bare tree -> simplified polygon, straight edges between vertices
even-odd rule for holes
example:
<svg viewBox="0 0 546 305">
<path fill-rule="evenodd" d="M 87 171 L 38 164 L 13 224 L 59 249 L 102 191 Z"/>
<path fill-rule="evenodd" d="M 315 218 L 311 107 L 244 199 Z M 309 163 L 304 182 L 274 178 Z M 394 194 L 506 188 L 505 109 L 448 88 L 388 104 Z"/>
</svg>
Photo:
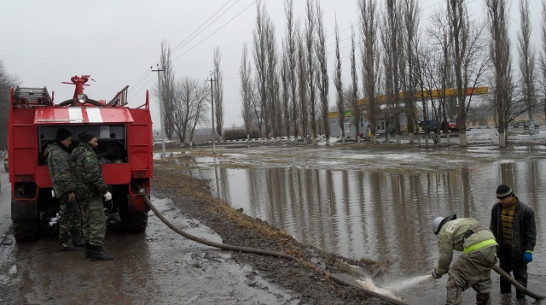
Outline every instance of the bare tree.
<svg viewBox="0 0 546 305">
<path fill-rule="evenodd" d="M 463 88 L 467 95 L 466 102 L 463 108 L 463 116 L 468 119 L 468 113 L 471 107 L 473 96 L 474 98 L 473 91 L 470 91 L 469 88 L 478 86 L 483 80 L 487 71 L 490 70 L 490 61 L 487 55 L 487 42 L 483 33 L 485 30 L 485 23 L 479 23 L 477 24 L 471 23 L 469 27 L 468 36 L 467 51 L 465 56 L 463 59 Z"/>
<path fill-rule="evenodd" d="M 532 48 L 530 38 L 531 40 L 531 30 L 529 16 L 529 4 L 528 0 L 520 0 L 520 7 L 521 29 L 518 36 L 519 46 L 519 53 L 520 57 L 519 64 L 521 76 L 521 82 L 522 94 L 527 110 L 529 120 L 533 120 L 533 115 L 536 104 L 535 77 L 535 64 L 536 66 L 535 54 Z"/>
<path fill-rule="evenodd" d="M 219 47 L 214 49 L 214 58 L 213 62 L 214 68 L 213 72 L 214 86 L 214 108 L 216 123 L 216 132 L 223 140 L 223 132 L 222 134 L 224 117 L 223 112 L 223 74 L 220 67 L 221 59 L 221 55 Z"/>
<path fill-rule="evenodd" d="M 352 78 L 351 99 L 350 97 L 353 122 L 355 126 L 355 138 L 358 143 L 360 143 L 360 129 L 361 111 L 359 106 L 358 91 L 358 80 L 356 64 L 356 47 L 354 30 L 351 25 L 351 80 Z"/>
<path fill-rule="evenodd" d="M 308 97 L 307 92 L 307 80 L 309 76 L 308 74 L 307 61 L 307 55 L 302 34 L 299 34 L 297 40 L 298 62 L 298 70 L 297 68 L 298 79 L 299 113 L 301 113 L 301 120 L 299 125 L 301 126 L 304 144 L 308 135 L 309 117 Z"/>
<path fill-rule="evenodd" d="M 316 144 L 316 121 L 317 109 L 316 100 L 315 72 L 316 67 L 315 56 L 313 56 L 313 50 L 315 43 L 315 31 L 316 13 L 311 0 L 307 0 L 306 21 L 306 26 L 305 33 L 306 37 L 305 41 L 307 54 L 307 69 L 308 77 L 307 81 L 309 94 L 309 118 L 311 138 L 313 144 Z"/>
<path fill-rule="evenodd" d="M 284 129 L 284 134 L 288 136 L 290 135 L 290 128 L 292 125 L 290 112 L 291 108 L 290 103 L 290 75 L 289 58 L 288 53 L 285 46 L 283 49 L 281 69 L 282 99 L 281 98 L 282 114 L 282 119 L 280 127 Z"/>
<path fill-rule="evenodd" d="M 384 19 L 384 26 L 382 30 L 382 36 L 384 55 L 385 88 L 387 99 L 387 107 L 385 113 L 385 123 L 386 137 L 388 140 L 391 129 L 391 119 L 394 124 L 394 132 L 396 136 L 396 143 L 400 144 L 400 98 L 399 94 L 400 90 L 400 83 L 399 66 L 402 55 L 402 49 L 400 45 L 401 31 L 400 19 L 401 14 L 398 0 L 387 0 L 386 9 L 386 13 Z"/>
<path fill-rule="evenodd" d="M 376 144 L 377 108 L 376 97 L 377 93 L 376 87 L 378 79 L 379 63 L 380 61 L 377 42 L 378 28 L 376 9 L 376 2 L 372 0 L 360 0 L 359 3 L 361 28 L 363 41 L 362 58 L 362 69 L 364 94 L 368 101 L 367 110 L 368 116 L 370 119 L 370 127 L 372 143 Z"/>
<path fill-rule="evenodd" d="M 338 25 L 336 19 L 335 26 L 335 30 L 336 50 L 335 48 L 336 60 L 335 66 L 334 83 L 336 88 L 337 94 L 337 98 L 336 103 L 339 116 L 338 121 L 339 127 L 341 130 L 341 135 L 342 143 L 345 143 L 345 123 L 344 125 L 345 115 L 344 98 L 342 82 L 342 64 L 340 56 L 339 39 L 339 30 Z"/>
<path fill-rule="evenodd" d="M 466 81 L 464 78 L 464 61 L 468 53 L 469 33 L 469 19 L 466 5 L 464 0 L 448 0 L 448 18 L 450 22 L 450 27 L 451 37 L 453 41 L 453 59 L 455 74 L 457 94 L 458 118 L 459 137 L 460 145 L 467 146 L 466 133 L 466 111 L 465 107 L 466 103 L 466 90 L 467 92 Z"/>
<path fill-rule="evenodd" d="M 320 7 L 320 1 L 316 1 L 317 39 L 315 47 L 319 71 L 317 71 L 317 86 L 319 90 L 319 96 L 321 107 L 321 121 L 326 139 L 326 144 L 328 146 L 330 134 L 328 122 L 329 100 L 328 101 L 329 87 L 329 80 L 327 68 L 327 56 L 323 20 L 323 13 Z"/>
<path fill-rule="evenodd" d="M 291 118 L 287 121 L 290 122 L 294 137 L 297 138 L 299 130 L 298 125 L 298 119 L 299 115 L 297 99 L 297 81 L 296 77 L 297 61 L 296 57 L 297 47 L 296 40 L 297 30 L 297 26 L 294 21 L 293 4 L 293 0 L 286 0 L 285 4 L 286 26 L 286 52 L 288 59 L 288 64 L 289 68 L 288 75 L 288 79 L 290 86 L 290 98 Z M 287 127 L 289 134 L 290 127 Z"/>
<path fill-rule="evenodd" d="M 280 106 L 279 93 L 278 55 L 276 47 L 275 30 L 274 25 L 270 22 L 267 28 L 266 35 L 267 75 L 266 73 L 267 80 L 266 84 L 267 92 L 267 114 L 266 122 L 269 122 L 269 129 L 273 137 L 279 136 L 281 131 L 282 111 Z"/>
<path fill-rule="evenodd" d="M 192 146 L 195 132 L 196 128 L 199 124 L 206 124 L 208 121 L 208 103 L 206 102 L 210 97 L 209 89 L 206 85 L 198 83 L 195 92 L 194 107 L 192 107 L 193 114 L 190 118 L 189 124 L 191 129 L 189 137 L 190 146 Z"/>
<path fill-rule="evenodd" d="M 260 129 L 260 135 L 263 131 L 261 127 L 265 127 L 265 134 L 269 133 L 268 126 L 268 115 L 265 114 L 267 110 L 267 76 L 268 72 L 267 67 L 267 31 L 270 21 L 265 9 L 265 7 L 261 0 L 257 1 L 256 27 L 254 31 L 254 63 L 256 67 L 256 84 L 258 88 L 259 102 L 259 112 L 255 107 L 255 113 L 259 115 L 258 120 L 258 125 Z"/>
<path fill-rule="evenodd" d="M 453 44 L 453 63 L 455 72 L 458 122 L 460 145 L 464 146 L 467 145 L 466 132 L 466 123 L 467 115 L 472 99 L 472 92 L 469 92 L 469 87 L 478 83 L 481 79 L 487 66 L 486 58 L 482 52 L 483 46 L 482 40 L 483 24 L 471 24 L 464 0 L 449 0 L 448 7 L 448 18 L 450 22 L 450 31 Z"/>
<path fill-rule="evenodd" d="M 455 74 L 457 94 L 457 104 L 459 110 L 458 121 L 460 145 L 466 145 L 466 130 L 465 121 L 461 114 L 462 107 L 465 103 L 465 94 L 463 86 L 462 65 L 464 54 L 466 51 L 467 33 L 468 29 L 467 18 L 467 10 L 463 0 L 447 0 L 447 10 L 450 27 L 450 32 L 453 43 L 453 61 Z"/>
<path fill-rule="evenodd" d="M 543 20 L 542 21 L 542 58 L 541 62 L 542 72 L 543 96 L 543 106 L 545 118 L 546 120 L 546 2 L 543 2 L 542 11 Z"/>
<path fill-rule="evenodd" d="M 423 122 L 428 122 L 429 115 L 427 103 L 425 93 L 430 92 L 430 85 L 428 83 L 427 66 L 431 65 L 431 60 L 423 46 L 420 46 L 416 53 L 416 73 L 415 77 L 418 84 L 419 89 L 422 94 L 420 94 L 421 107 L 421 111 L 423 116 Z M 425 136 L 425 145 L 428 145 L 428 136 Z M 429 135 L 426 132 L 425 135 Z M 428 87 L 429 89 L 424 89 Z"/>
<path fill-rule="evenodd" d="M 506 0 L 486 0 L 487 10 L 488 14 L 489 28 L 491 33 L 490 50 L 491 58 L 493 63 L 495 74 L 494 78 L 495 86 L 495 101 L 499 138 L 499 146 L 506 146 L 506 131 L 512 103 L 511 99 L 512 77 L 511 73 L 510 52 L 510 42 L 508 34 L 508 17 L 506 9 Z"/>
<path fill-rule="evenodd" d="M 240 70 L 241 82 L 242 111 L 242 116 L 245 130 L 247 134 L 248 139 L 250 135 L 250 131 L 253 126 L 255 122 L 254 112 L 252 109 L 252 101 L 254 93 L 252 92 L 251 65 L 248 58 L 248 50 L 246 42 L 243 47 Z"/>
<path fill-rule="evenodd" d="M 158 95 L 159 101 L 162 105 L 163 113 L 163 126 L 166 137 L 170 139 L 174 136 L 174 119 L 172 115 L 173 111 L 175 78 L 174 74 L 170 47 L 166 41 L 162 41 L 161 46 L 161 55 L 160 60 L 161 70 L 159 78 L 158 91 Z"/>
<path fill-rule="evenodd" d="M 16 77 L 9 75 L 6 71 L 4 66 L 3 61 L 0 60 L 0 126 L 4 126 L 0 130 L 0 149 L 2 150 L 7 148 L 8 141 L 7 140 L 8 133 L 6 128 L 8 121 L 8 117 L 10 110 L 11 105 L 10 104 L 9 95 L 10 87 L 15 86 L 19 83 Z"/>
<path fill-rule="evenodd" d="M 446 95 L 446 89 L 454 87 L 453 56 L 453 52 L 452 41 L 448 22 L 444 16 L 448 13 L 443 12 L 439 12 L 434 15 L 432 24 L 428 32 L 430 41 L 432 41 L 430 49 L 428 49 L 427 56 L 423 55 L 427 62 L 422 67 L 424 78 L 432 109 L 431 117 L 432 121 L 426 121 L 425 131 L 428 136 L 432 128 L 437 128 L 437 122 L 441 120 L 446 121 L 449 119 L 454 119 L 455 111 L 454 99 Z M 432 89 L 436 89 L 439 97 L 435 99 L 432 95 Z"/>
<path fill-rule="evenodd" d="M 202 111 L 205 102 L 209 96 L 207 87 L 198 80 L 189 78 L 184 78 L 176 83 L 174 94 L 172 113 L 174 131 L 180 140 L 180 144 L 185 144 L 189 131 L 196 126 L 204 111 Z"/>
<path fill-rule="evenodd" d="M 405 26 L 404 44 L 405 51 L 404 62 L 401 68 L 401 74 L 404 75 L 402 84 L 404 93 L 404 97 L 409 138 L 410 145 L 414 143 L 414 136 L 416 132 L 416 125 L 417 118 L 415 115 L 415 94 L 417 90 L 417 77 L 415 76 L 417 63 L 416 62 L 417 52 L 419 41 L 418 31 L 419 23 L 419 7 L 416 0 L 405 0 L 403 7 L 403 18 Z"/>
<path fill-rule="evenodd" d="M 262 103 L 260 99 L 260 95 L 258 93 L 259 90 L 257 85 L 256 82 L 250 82 L 250 88 L 251 86 L 250 92 L 252 92 L 251 105 L 251 111 L 252 109 L 254 119 L 256 120 L 258 129 L 261 135 L 260 129 L 261 130 L 262 130 L 264 125 L 263 116 Z"/>
</svg>

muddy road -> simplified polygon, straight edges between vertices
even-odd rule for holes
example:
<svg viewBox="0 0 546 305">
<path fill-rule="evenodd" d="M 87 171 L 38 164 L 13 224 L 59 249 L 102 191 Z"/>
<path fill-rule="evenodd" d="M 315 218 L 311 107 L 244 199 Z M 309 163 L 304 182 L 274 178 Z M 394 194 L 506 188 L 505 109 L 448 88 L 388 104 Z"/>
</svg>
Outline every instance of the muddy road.
<svg viewBox="0 0 546 305">
<path fill-rule="evenodd" d="M 1 290 L 0 303 L 5 304 L 211 304 L 293 304 L 293 295 L 261 279 L 250 266 L 240 265 L 233 261 L 230 254 L 216 249 L 201 245 L 172 234 L 156 217 L 151 216 L 146 234 L 109 234 L 104 245 L 117 258 L 110 262 L 93 262 L 84 258 L 84 252 L 55 252 L 58 246 L 56 240 L 44 238 L 36 242 L 18 245 L 14 244 L 9 232 L 4 232 L 0 255 L 2 260 L 1 267 Z M 170 200 L 159 200 L 154 197 L 154 202 L 176 223 L 196 235 L 218 241 L 221 239 L 206 227 L 181 215 L 179 211 L 175 211 Z"/>
</svg>

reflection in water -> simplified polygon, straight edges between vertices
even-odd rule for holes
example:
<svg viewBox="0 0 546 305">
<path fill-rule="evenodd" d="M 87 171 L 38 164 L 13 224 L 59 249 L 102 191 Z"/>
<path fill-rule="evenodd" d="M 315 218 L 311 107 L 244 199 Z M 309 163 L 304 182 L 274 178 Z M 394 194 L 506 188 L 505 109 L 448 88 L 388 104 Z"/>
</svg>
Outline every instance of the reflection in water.
<svg viewBox="0 0 546 305">
<path fill-rule="evenodd" d="M 495 201 L 494 193 L 497 185 L 501 183 L 511 184 L 519 198 L 535 209 L 538 236 L 533 275 L 546 275 L 544 238 L 546 212 L 542 206 L 541 199 L 546 198 L 544 175 L 546 160 L 530 160 L 516 162 L 503 162 L 430 172 L 372 171 L 341 169 L 311 169 L 291 167 L 273 168 L 230 168 L 215 165 L 213 169 L 196 169 L 191 171 L 192 175 L 217 181 L 210 184 L 214 193 L 234 207 L 243 209 L 246 214 L 266 221 L 284 230 L 300 241 L 337 254 L 358 259 L 364 257 L 380 261 L 389 260 L 407 272 L 417 274 L 431 270 L 437 258 L 436 238 L 431 231 L 431 222 L 435 217 L 455 213 L 460 217 L 473 217 L 489 225 L 490 211 Z"/>
</svg>

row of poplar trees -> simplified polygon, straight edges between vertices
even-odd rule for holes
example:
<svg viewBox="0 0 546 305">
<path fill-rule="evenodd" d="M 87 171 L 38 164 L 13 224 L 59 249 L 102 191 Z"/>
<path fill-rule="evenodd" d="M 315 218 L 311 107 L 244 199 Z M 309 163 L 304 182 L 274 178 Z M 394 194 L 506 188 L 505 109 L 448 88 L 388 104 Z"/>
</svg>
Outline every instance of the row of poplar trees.
<svg viewBox="0 0 546 305">
<path fill-rule="evenodd" d="M 539 82 L 539 78 L 546 80 L 546 4 L 542 1 L 541 50 L 537 51 L 531 41 L 531 28 L 529 18 L 529 0 L 518 1 L 521 20 L 517 39 L 519 55 L 519 78 L 514 78 L 512 46 L 509 34 L 509 13 L 506 0 L 482 0 L 487 16 L 483 21 L 471 21 L 466 0 L 444 0 L 441 9 L 431 17 L 430 27 L 420 30 L 421 10 L 418 0 L 357 0 L 359 14 L 358 29 L 351 28 L 350 67 L 343 67 L 340 52 L 339 27 L 335 23 L 335 61 L 332 76 L 336 91 L 335 107 L 330 107 L 328 101 L 330 78 L 326 37 L 320 1 L 307 0 L 305 16 L 298 18 L 294 15 L 294 0 L 284 0 L 286 22 L 281 47 L 277 43 L 275 26 L 268 15 L 265 3 L 258 0 L 252 50 L 246 43 L 243 47 L 240 70 L 242 107 L 242 115 L 247 135 L 257 128 L 263 137 L 295 136 L 315 142 L 319 133 L 329 137 L 328 111 L 339 111 L 339 125 L 345 138 L 344 115 L 347 110 L 352 110 L 353 122 L 360 122 L 362 110 L 367 111 L 367 120 L 370 124 L 372 143 L 376 142 L 376 127 L 380 118 L 385 118 L 385 130 L 394 129 L 395 142 L 400 143 L 400 116 L 406 115 L 409 138 L 413 143 L 419 122 L 417 113 L 421 111 L 423 120 L 458 121 L 460 145 L 467 145 L 466 130 L 468 114 L 474 97 L 466 94 L 468 87 L 489 86 L 491 90 L 486 99 L 488 110 L 493 113 L 499 132 L 499 145 L 506 145 L 508 123 L 526 112 L 531 120 L 542 108 L 546 117 L 546 81 Z M 415 94 L 437 89 L 441 92 L 448 88 L 456 88 L 456 97 L 443 95 L 434 99 Z M 354 137 L 367 132 L 357 123 Z M 386 95 L 386 103 L 382 106 L 376 98 L 380 95 Z M 357 101 L 366 98 L 368 102 L 363 106 Z M 345 70 L 349 71 L 350 77 L 342 77 Z M 342 81 L 346 79 L 351 79 L 346 86 Z"/>
</svg>

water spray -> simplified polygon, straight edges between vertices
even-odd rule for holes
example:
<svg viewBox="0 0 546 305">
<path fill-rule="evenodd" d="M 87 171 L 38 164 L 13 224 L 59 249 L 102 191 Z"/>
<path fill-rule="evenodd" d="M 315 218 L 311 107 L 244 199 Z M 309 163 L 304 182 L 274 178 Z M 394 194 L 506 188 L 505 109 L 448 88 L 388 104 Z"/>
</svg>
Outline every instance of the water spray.
<svg viewBox="0 0 546 305">
<path fill-rule="evenodd" d="M 404 301 L 406 301 L 397 295 L 396 294 L 397 291 L 406 289 L 428 280 L 433 278 L 431 275 L 423 275 L 407 279 L 395 281 L 386 286 L 380 287 L 374 284 L 372 278 L 367 278 L 363 280 L 357 280 L 356 282 L 360 285 L 367 290 L 373 291 L 379 294 Z"/>
<path fill-rule="evenodd" d="M 386 289 L 395 290 L 393 289 L 402 290 L 409 288 L 426 281 L 433 278 L 430 274 L 426 274 L 428 275 L 423 275 L 407 279 L 395 281 L 384 287 Z"/>
</svg>

